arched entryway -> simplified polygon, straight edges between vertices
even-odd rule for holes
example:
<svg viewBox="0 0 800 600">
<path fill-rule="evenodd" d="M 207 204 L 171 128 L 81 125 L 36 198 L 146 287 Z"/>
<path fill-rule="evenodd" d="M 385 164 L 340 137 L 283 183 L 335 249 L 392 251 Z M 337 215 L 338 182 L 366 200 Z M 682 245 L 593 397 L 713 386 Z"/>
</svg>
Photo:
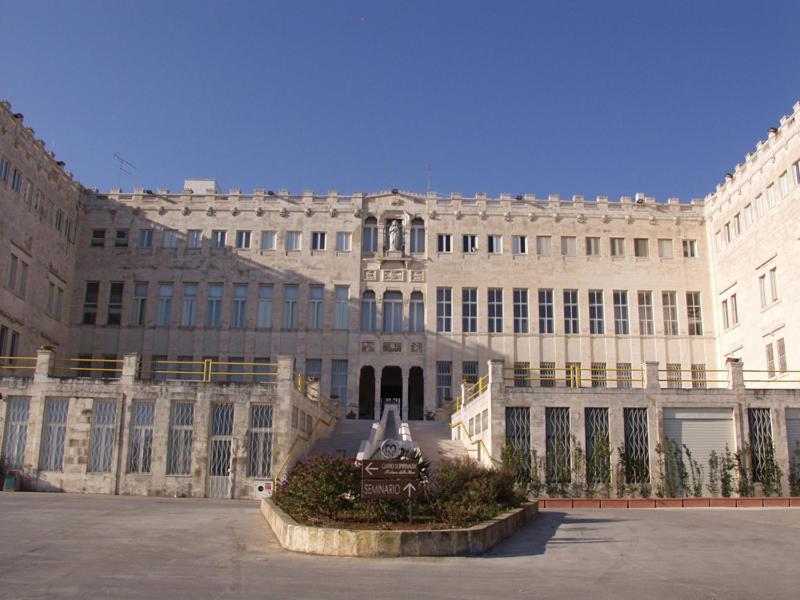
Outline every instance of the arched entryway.
<svg viewBox="0 0 800 600">
<path fill-rule="evenodd" d="M 397 403 L 399 411 L 402 411 L 402 400 L 403 390 L 402 371 L 400 367 L 392 366 L 387 366 L 382 369 L 381 376 L 381 385 L 380 396 L 381 400 L 380 407 L 380 414 L 382 414 L 385 403 L 388 402 Z"/>
<path fill-rule="evenodd" d="M 359 383 L 359 404 L 358 419 L 374 420 L 375 381 L 375 372 L 372 366 L 365 366 L 361 368 Z"/>
<path fill-rule="evenodd" d="M 408 420 L 420 420 L 424 419 L 424 388 L 423 369 L 420 367 L 412 367 L 409 372 L 408 391 Z"/>
</svg>

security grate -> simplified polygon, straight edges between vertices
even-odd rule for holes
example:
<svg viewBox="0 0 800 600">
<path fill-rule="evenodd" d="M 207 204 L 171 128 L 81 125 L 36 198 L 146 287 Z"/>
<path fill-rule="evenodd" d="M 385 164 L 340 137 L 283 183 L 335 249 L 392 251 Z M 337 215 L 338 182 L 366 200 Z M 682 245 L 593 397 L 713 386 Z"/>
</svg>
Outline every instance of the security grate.
<svg viewBox="0 0 800 600">
<path fill-rule="evenodd" d="M 231 447 L 232 441 L 234 405 L 230 403 L 218 403 L 212 405 L 212 411 L 209 450 L 208 496 L 215 498 L 230 498 L 230 479 L 232 463 Z"/>
<path fill-rule="evenodd" d="M 597 388 L 605 388 L 607 385 L 607 377 L 606 362 L 591 362 L 591 386 Z"/>
<path fill-rule="evenodd" d="M 149 473 L 151 466 L 154 417 L 155 406 L 153 402 L 137 402 L 132 404 L 132 425 L 128 469 L 128 473 Z"/>
<path fill-rule="evenodd" d="M 526 407 L 506 407 L 506 445 L 514 452 L 515 464 L 518 470 L 517 477 L 519 482 L 526 482 L 530 479 L 531 469 L 531 444 L 530 421 L 530 409 Z"/>
<path fill-rule="evenodd" d="M 608 408 L 586 408 L 585 413 L 587 483 L 592 484 L 601 484 L 610 482 L 610 449 Z"/>
<path fill-rule="evenodd" d="M 61 471 L 63 467 L 64 450 L 66 431 L 66 425 L 69 400 L 65 399 L 46 399 L 41 451 L 40 460 L 40 469 L 47 471 Z"/>
<path fill-rule="evenodd" d="M 768 461 L 773 453 L 770 413 L 770 409 L 766 408 L 750 408 L 748 411 L 748 417 L 750 433 L 751 454 L 753 475 L 753 481 L 758 482 L 762 481 L 766 470 Z"/>
<path fill-rule="evenodd" d="M 647 408 L 624 408 L 625 459 L 624 463 L 626 482 L 631 484 L 648 483 L 650 478 L 649 459 L 649 443 L 647 423 Z"/>
<path fill-rule="evenodd" d="M 514 387 L 523 388 L 529 388 L 530 386 L 531 375 L 530 364 L 529 362 L 514 362 Z"/>
<path fill-rule="evenodd" d="M 272 405 L 252 405 L 250 412 L 250 422 L 248 464 L 248 477 L 267 477 L 271 476 L 272 456 L 272 446 L 273 434 L 272 429 L 273 409 Z"/>
<path fill-rule="evenodd" d="M 111 468 L 111 463 L 113 451 L 116 414 L 116 403 L 112 400 L 94 400 L 94 415 L 91 438 L 91 447 L 88 471 L 95 472 L 109 472 Z"/>
<path fill-rule="evenodd" d="M 547 407 L 546 412 L 546 475 L 548 483 L 567 483 L 571 480 L 570 457 L 570 434 L 569 407 Z"/>
<path fill-rule="evenodd" d="M 617 387 L 623 389 L 628 389 L 632 387 L 632 378 L 631 363 L 617 363 L 616 367 L 617 371 L 616 370 Z"/>
<path fill-rule="evenodd" d="M 555 387 L 555 380 L 556 376 L 555 369 L 555 362 L 539 362 L 539 371 L 540 387 Z"/>
<path fill-rule="evenodd" d="M 193 410 L 194 406 L 192 403 L 180 402 L 173 405 L 171 418 L 170 437 L 168 450 L 167 475 L 190 475 L 193 433 Z"/>
<path fill-rule="evenodd" d="M 27 424 L 29 413 L 29 398 L 12 398 L 7 399 L 6 422 L 3 443 L 2 461 L 0 461 L 0 467 L 4 464 L 6 468 L 15 469 L 23 468 L 24 457 L 27 435 Z"/>
</svg>

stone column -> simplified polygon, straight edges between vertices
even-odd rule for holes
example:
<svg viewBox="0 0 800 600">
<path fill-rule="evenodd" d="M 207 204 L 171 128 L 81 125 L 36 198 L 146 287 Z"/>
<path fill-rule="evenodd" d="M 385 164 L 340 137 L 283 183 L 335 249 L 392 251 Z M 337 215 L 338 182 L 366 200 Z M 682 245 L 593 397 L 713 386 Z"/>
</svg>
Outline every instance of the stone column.
<svg viewBox="0 0 800 600">
<path fill-rule="evenodd" d="M 35 383 L 45 380 L 52 377 L 55 360 L 55 353 L 51 350 L 38 349 L 37 352 L 37 358 L 33 378 Z"/>
<path fill-rule="evenodd" d="M 274 453 L 273 464 L 276 470 L 283 464 L 293 440 L 291 435 L 292 397 L 296 392 L 293 385 L 293 378 L 292 374 L 293 360 L 292 356 L 278 356 L 277 363 L 276 403 L 274 407 L 273 434 Z M 289 464 L 286 468 L 281 475 L 285 475 Z"/>
<path fill-rule="evenodd" d="M 123 357 L 121 380 L 122 385 L 133 385 L 139 372 L 140 356 L 136 353 L 126 353 Z"/>
<path fill-rule="evenodd" d="M 656 361 L 647 361 L 644 366 L 645 374 L 645 388 L 648 390 L 659 390 L 661 386 L 659 380 L 659 363 Z"/>
<path fill-rule="evenodd" d="M 380 420 L 381 417 L 380 410 L 381 386 L 382 368 L 376 367 L 375 370 L 375 383 L 374 406 L 374 420 Z"/>
<path fill-rule="evenodd" d="M 408 421 L 409 409 L 408 405 L 409 401 L 409 389 L 410 369 L 404 369 L 401 367 L 402 394 L 402 398 L 401 421 Z"/>
<path fill-rule="evenodd" d="M 488 384 L 490 423 L 491 436 L 489 448 L 491 453 L 491 457 L 497 465 L 501 461 L 502 449 L 505 443 L 506 436 L 505 425 L 505 408 L 506 404 L 504 374 L 504 362 L 500 360 L 490 360 L 488 367 Z"/>
<path fill-rule="evenodd" d="M 729 389 L 737 391 L 741 391 L 745 389 L 743 374 L 743 365 L 741 359 L 737 358 L 729 358 L 725 359 L 729 374 Z"/>
</svg>

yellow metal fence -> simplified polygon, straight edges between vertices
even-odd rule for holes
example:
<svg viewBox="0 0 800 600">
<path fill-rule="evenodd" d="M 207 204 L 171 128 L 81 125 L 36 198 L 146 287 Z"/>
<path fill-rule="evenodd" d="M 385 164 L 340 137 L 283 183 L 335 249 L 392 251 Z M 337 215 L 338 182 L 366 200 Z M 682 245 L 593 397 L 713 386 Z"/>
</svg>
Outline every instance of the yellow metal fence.
<svg viewBox="0 0 800 600">
<path fill-rule="evenodd" d="M 621 369 L 611 368 L 589 368 L 576 365 L 571 365 L 564 367 L 504 367 L 504 373 L 513 373 L 512 377 L 505 374 L 504 379 L 506 383 L 516 387 L 529 387 L 531 382 L 539 382 L 541 387 L 554 387 L 557 382 L 563 382 L 568 387 L 590 387 L 609 382 L 616 383 L 618 387 L 628 387 L 634 384 L 644 385 L 644 369 L 638 368 Z M 588 373 L 588 377 L 583 375 Z"/>
</svg>

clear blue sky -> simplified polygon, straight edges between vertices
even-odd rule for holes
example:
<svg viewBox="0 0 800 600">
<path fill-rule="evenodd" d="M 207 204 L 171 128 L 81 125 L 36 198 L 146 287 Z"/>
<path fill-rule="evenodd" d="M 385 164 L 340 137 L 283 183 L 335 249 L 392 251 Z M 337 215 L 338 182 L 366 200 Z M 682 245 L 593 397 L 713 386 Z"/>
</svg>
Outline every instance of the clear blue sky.
<svg viewBox="0 0 800 600">
<path fill-rule="evenodd" d="M 426 191 L 428 163 L 432 165 L 432 190 L 442 193 L 500 192 L 618 197 L 640 191 L 659 197 L 699 198 L 711 190 L 800 97 L 800 1 L 481 2 L 405 1 L 244 2 L 2 0 L 0 91 L 84 184 L 106 190 L 118 184 L 116 151 L 138 167 L 133 176 L 121 178 L 123 187 L 180 189 L 184 177 L 217 178 L 222 188 L 363 191 L 394 188 Z"/>
</svg>

